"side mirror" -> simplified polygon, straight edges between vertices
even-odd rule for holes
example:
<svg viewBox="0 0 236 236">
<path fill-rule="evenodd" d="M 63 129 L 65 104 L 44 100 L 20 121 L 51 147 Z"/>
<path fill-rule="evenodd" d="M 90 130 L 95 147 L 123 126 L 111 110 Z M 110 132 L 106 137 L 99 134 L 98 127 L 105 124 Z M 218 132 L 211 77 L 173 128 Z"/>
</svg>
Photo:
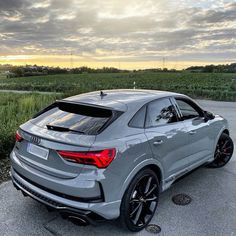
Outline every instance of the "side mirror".
<svg viewBox="0 0 236 236">
<path fill-rule="evenodd" d="M 212 113 L 208 111 L 204 111 L 204 121 L 207 122 L 209 120 L 211 120 L 215 118 L 215 115 Z"/>
</svg>

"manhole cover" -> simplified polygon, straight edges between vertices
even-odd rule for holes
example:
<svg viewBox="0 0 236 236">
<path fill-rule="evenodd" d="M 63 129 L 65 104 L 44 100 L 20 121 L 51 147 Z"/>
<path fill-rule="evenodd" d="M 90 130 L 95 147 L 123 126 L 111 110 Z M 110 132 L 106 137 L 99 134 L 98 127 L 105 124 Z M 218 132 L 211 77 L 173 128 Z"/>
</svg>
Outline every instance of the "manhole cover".
<svg viewBox="0 0 236 236">
<path fill-rule="evenodd" d="M 146 231 L 153 234 L 159 234 L 161 231 L 161 227 L 157 225 L 153 224 L 149 224 L 146 228 Z"/>
<path fill-rule="evenodd" d="M 190 204 L 190 203 L 192 200 L 190 196 L 186 194 L 178 194 L 172 197 L 172 201 L 177 205 L 182 205 L 182 206 Z"/>
</svg>

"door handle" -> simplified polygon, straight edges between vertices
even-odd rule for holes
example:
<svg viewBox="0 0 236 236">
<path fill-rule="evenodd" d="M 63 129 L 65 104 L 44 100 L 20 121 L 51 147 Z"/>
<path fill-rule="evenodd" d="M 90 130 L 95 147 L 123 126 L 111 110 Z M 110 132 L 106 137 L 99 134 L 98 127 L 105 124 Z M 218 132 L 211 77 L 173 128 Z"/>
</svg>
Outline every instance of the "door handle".
<svg viewBox="0 0 236 236">
<path fill-rule="evenodd" d="M 196 130 L 192 130 L 188 132 L 191 136 L 192 135 L 196 134 Z"/>
<path fill-rule="evenodd" d="M 154 141 L 153 144 L 154 145 L 156 146 L 162 144 L 163 142 L 163 140 L 156 140 L 158 141 Z"/>
</svg>

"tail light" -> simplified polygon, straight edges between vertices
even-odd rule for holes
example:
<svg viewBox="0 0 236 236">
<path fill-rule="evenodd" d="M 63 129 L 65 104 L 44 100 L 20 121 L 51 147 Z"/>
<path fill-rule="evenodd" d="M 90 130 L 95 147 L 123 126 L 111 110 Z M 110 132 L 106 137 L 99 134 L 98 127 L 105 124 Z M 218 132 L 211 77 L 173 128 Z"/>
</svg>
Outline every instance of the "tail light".
<svg viewBox="0 0 236 236">
<path fill-rule="evenodd" d="M 16 142 L 20 142 L 24 139 L 23 138 L 20 134 L 18 130 L 17 129 L 15 136 Z"/>
<path fill-rule="evenodd" d="M 83 152 L 79 152 L 61 151 L 57 151 L 61 157 L 62 157 L 68 161 L 79 163 L 79 164 L 94 165 L 99 168 L 106 168 L 113 160 L 116 154 L 116 149 L 114 148 L 110 149 L 106 149 L 98 151 Z"/>
</svg>

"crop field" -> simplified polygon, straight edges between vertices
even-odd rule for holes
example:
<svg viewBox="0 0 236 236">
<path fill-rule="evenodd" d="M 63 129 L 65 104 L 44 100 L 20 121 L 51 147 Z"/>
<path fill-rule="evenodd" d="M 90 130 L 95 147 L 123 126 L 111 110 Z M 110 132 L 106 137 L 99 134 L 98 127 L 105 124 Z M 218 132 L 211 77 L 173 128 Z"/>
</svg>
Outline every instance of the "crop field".
<svg viewBox="0 0 236 236">
<path fill-rule="evenodd" d="M 0 80 L 3 79 L 7 78 L 6 77 L 5 74 L 0 73 Z"/>
<path fill-rule="evenodd" d="M 215 100 L 236 101 L 236 74 L 218 74 L 180 73 L 155 73 L 135 72 L 137 73 L 95 74 L 78 74 L 41 76 L 35 77 L 10 78 L 0 75 L 0 90 L 27 90 L 38 91 L 61 92 L 61 95 L 55 94 L 38 94 L 34 93 L 30 94 L 0 93 L 0 158 L 6 156 L 10 151 L 14 143 L 14 134 L 19 125 L 29 119 L 35 113 L 56 99 L 71 95 L 96 90 L 123 88 L 133 88 L 135 80 L 136 88 L 166 90 L 184 93 L 195 98 L 205 98 Z"/>
<path fill-rule="evenodd" d="M 236 74 L 224 73 L 192 73 L 186 72 L 170 73 L 132 72 L 128 73 L 121 73 L 77 74 L 70 74 L 56 75 L 14 78 L 8 78 L 0 77 L 0 89 L 6 89 L 23 90 L 59 92 L 66 93 L 66 95 L 71 95 L 96 90 L 122 88 L 133 88 L 133 83 L 136 82 L 136 88 L 145 89 L 150 89 L 165 90 L 184 93 L 195 98 L 203 98 L 215 100 L 236 101 Z"/>
</svg>

